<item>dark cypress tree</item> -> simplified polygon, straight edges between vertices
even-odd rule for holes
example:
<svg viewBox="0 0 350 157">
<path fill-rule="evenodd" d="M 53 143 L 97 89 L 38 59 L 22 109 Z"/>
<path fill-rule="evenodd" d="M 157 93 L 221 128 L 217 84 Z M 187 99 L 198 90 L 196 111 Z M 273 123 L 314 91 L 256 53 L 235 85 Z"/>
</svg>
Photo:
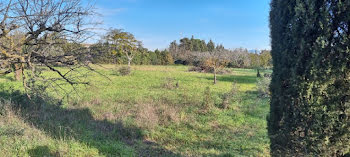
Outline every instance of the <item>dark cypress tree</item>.
<svg viewBox="0 0 350 157">
<path fill-rule="evenodd" d="M 270 19 L 272 56 L 273 60 L 273 72 L 272 81 L 270 86 L 271 94 L 271 103 L 270 114 L 268 118 L 268 130 L 271 143 L 271 156 L 342 156 L 350 151 L 350 66 L 350 0 L 272 0 L 271 5 Z"/>
</svg>

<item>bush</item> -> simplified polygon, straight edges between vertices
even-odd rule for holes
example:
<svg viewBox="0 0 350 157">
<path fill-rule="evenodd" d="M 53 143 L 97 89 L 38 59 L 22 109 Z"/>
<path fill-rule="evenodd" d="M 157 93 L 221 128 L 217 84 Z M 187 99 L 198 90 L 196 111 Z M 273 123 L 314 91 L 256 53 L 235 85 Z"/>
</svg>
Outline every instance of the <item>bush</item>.
<svg viewBox="0 0 350 157">
<path fill-rule="evenodd" d="M 222 97 L 222 101 L 221 108 L 226 109 L 227 109 L 230 104 L 234 101 L 235 101 L 239 88 L 238 84 L 235 82 L 232 83 L 232 87 L 231 89 L 228 93 L 224 93 Z"/>
<path fill-rule="evenodd" d="M 131 68 L 127 66 L 122 66 L 124 67 L 120 67 L 118 71 L 120 75 L 125 76 L 130 74 L 131 72 Z"/>
<path fill-rule="evenodd" d="M 214 102 L 211 91 L 210 92 L 210 87 L 206 87 L 206 88 L 203 94 L 205 94 L 202 96 L 204 96 L 202 104 L 203 109 L 206 110 L 211 109 L 214 104 Z"/>
<path fill-rule="evenodd" d="M 259 78 L 257 81 L 257 89 L 259 97 L 268 97 L 270 96 L 269 85 L 270 87 L 271 78 L 267 77 L 261 77 L 263 78 Z"/>
</svg>

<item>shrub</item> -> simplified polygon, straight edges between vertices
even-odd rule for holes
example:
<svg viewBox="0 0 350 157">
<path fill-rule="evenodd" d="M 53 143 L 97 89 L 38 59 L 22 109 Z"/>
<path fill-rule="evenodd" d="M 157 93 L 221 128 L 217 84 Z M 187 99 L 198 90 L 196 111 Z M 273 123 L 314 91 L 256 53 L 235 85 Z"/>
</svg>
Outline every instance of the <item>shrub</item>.
<svg viewBox="0 0 350 157">
<path fill-rule="evenodd" d="M 224 93 L 222 97 L 222 101 L 221 108 L 226 109 L 227 109 L 230 104 L 234 101 L 235 101 L 236 97 L 238 93 L 239 87 L 237 83 L 235 82 L 233 82 L 232 85 L 232 87 L 230 91 L 226 93 Z"/>
<path fill-rule="evenodd" d="M 214 102 L 211 91 L 210 92 L 210 87 L 206 87 L 205 92 L 204 90 L 204 95 L 202 96 L 204 96 L 202 104 L 203 109 L 206 110 L 211 109 L 214 104 Z"/>
<path fill-rule="evenodd" d="M 123 76 L 129 75 L 131 72 L 131 68 L 127 66 L 122 66 L 124 67 L 120 67 L 118 70 L 119 74 Z"/>
</svg>

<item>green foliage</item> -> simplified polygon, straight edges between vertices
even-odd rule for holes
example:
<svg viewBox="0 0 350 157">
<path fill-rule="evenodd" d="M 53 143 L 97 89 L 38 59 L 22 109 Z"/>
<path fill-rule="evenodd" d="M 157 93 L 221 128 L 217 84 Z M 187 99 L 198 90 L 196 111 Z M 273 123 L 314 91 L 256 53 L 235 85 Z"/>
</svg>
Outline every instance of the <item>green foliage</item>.
<svg viewBox="0 0 350 157">
<path fill-rule="evenodd" d="M 180 44 L 177 44 L 176 41 L 171 42 L 169 47 L 169 51 L 175 61 L 176 64 L 193 65 L 198 66 L 198 60 L 196 60 L 196 56 L 200 56 L 202 53 L 213 52 L 218 51 L 226 53 L 226 58 L 228 62 L 227 67 L 240 68 L 262 68 L 267 69 L 272 67 L 272 60 L 271 55 L 269 50 L 263 50 L 259 52 L 251 53 L 246 49 L 241 48 L 237 48 L 232 50 L 227 49 L 221 44 L 216 45 L 211 39 L 207 44 L 204 40 L 196 39 L 192 36 L 192 39 L 186 38 L 180 39 Z"/>
<path fill-rule="evenodd" d="M 176 43 L 176 41 L 171 42 L 168 50 L 163 50 L 161 51 L 157 49 L 154 51 L 149 51 L 141 45 L 138 45 L 136 49 L 133 46 L 133 53 L 129 54 L 128 58 L 124 52 L 117 49 L 118 48 L 114 42 L 113 36 L 110 35 L 113 31 L 105 37 L 109 39 L 104 42 L 95 44 L 90 46 L 90 50 L 93 63 L 104 63 L 108 64 L 112 63 L 117 64 L 128 64 L 130 58 L 132 64 L 137 65 L 165 65 L 180 64 L 189 65 L 187 64 L 198 66 L 198 60 L 195 59 L 195 56 L 197 56 L 204 52 L 211 52 L 218 51 L 227 52 L 226 56 L 228 62 L 227 67 L 240 68 L 271 68 L 271 56 L 269 50 L 264 50 L 259 54 L 249 53 L 247 49 L 239 48 L 233 50 L 229 50 L 225 49 L 223 45 L 217 45 L 215 48 L 215 44 L 211 39 L 207 44 L 204 40 L 196 39 L 193 36 L 191 39 L 185 38 L 181 39 L 179 44 Z M 120 40 L 116 38 L 115 40 Z"/>
<path fill-rule="evenodd" d="M 350 38 L 349 34 L 350 8 L 350 1 L 346 0 L 307 0 L 303 1 L 299 0 L 295 1 L 289 0 L 273 0 L 271 4 L 270 21 L 272 44 L 273 71 L 271 87 L 271 106 L 270 115 L 268 121 L 268 127 L 271 144 L 271 155 L 276 156 L 342 156 L 349 152 L 350 148 L 350 105 L 349 101 L 350 81 Z"/>
<path fill-rule="evenodd" d="M 211 52 L 215 50 L 215 45 L 213 41 L 211 39 L 207 44 L 208 51 Z"/>
<path fill-rule="evenodd" d="M 174 64 L 174 61 L 172 55 L 169 53 L 171 52 L 165 51 L 162 53 L 162 57 L 163 59 L 162 65 L 170 65 Z"/>
<path fill-rule="evenodd" d="M 135 38 L 134 35 L 128 32 L 124 31 L 120 29 L 111 29 L 109 31 L 105 37 L 106 41 L 110 43 L 110 50 L 116 54 L 116 55 L 119 53 L 123 54 L 123 57 L 126 57 L 128 64 L 128 66 L 131 66 L 131 63 L 136 54 L 140 52 L 139 49 L 143 48 L 142 47 L 142 43 Z"/>
<path fill-rule="evenodd" d="M 158 58 L 157 53 L 154 52 L 150 52 L 149 55 L 150 63 L 153 65 L 159 65 L 160 62 L 159 62 Z"/>
<path fill-rule="evenodd" d="M 180 39 L 180 43 L 178 46 L 175 41 L 170 44 L 169 50 L 172 51 L 176 50 L 177 49 L 180 51 L 197 52 L 202 52 L 211 51 L 215 50 L 215 45 L 211 39 L 208 44 L 203 40 L 193 38 L 195 37 L 193 35 L 191 39 L 186 38 Z"/>
<path fill-rule="evenodd" d="M 106 64 L 114 63 L 115 64 L 128 64 L 128 59 L 121 51 L 117 51 L 109 48 L 114 46 L 112 45 L 107 42 L 104 43 L 100 43 L 96 44 L 90 46 L 90 50 L 92 58 L 93 63 Z M 149 51 L 145 48 L 141 47 L 138 47 L 135 53 L 133 54 L 131 63 L 137 65 L 169 65 L 174 64 L 174 60 L 172 56 L 169 52 L 165 50 L 163 51 L 155 50 L 155 52 L 151 51 Z"/>
<path fill-rule="evenodd" d="M 90 53 L 92 56 L 92 62 L 95 63 L 99 63 L 99 64 L 103 63 L 108 64 L 115 63 L 117 58 L 109 49 L 109 45 L 106 43 L 98 43 L 90 46 Z"/>
<path fill-rule="evenodd" d="M 269 50 L 262 50 L 260 54 L 259 53 L 260 63 L 260 67 L 267 69 L 265 68 L 271 68 L 272 66 L 272 58 L 271 54 Z"/>
<path fill-rule="evenodd" d="M 250 53 L 249 55 L 250 63 L 250 67 L 255 68 L 266 68 L 264 69 L 271 68 L 272 66 L 272 58 L 269 50 L 263 50 L 259 53 Z"/>
</svg>

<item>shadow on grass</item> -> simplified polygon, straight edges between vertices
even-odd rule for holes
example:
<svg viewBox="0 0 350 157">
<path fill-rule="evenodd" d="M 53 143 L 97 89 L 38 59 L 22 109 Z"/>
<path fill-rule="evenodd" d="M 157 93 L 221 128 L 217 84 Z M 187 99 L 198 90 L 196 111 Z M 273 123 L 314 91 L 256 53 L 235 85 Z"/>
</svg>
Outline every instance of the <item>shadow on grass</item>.
<svg viewBox="0 0 350 157">
<path fill-rule="evenodd" d="M 49 99 L 32 98 L 30 102 L 25 95 L 17 91 L 0 91 L 0 97 L 6 99 L 13 101 L 13 108 L 19 112 L 18 114 L 23 118 L 25 122 L 31 124 L 40 130 L 46 133 L 54 139 L 63 140 L 73 140 L 91 147 L 98 149 L 101 155 L 112 156 L 136 156 L 146 156 L 181 156 L 163 148 L 158 144 L 145 140 L 141 129 L 132 125 L 127 125 L 121 122 L 112 122 L 105 120 L 96 120 L 88 108 L 67 109 L 57 105 L 57 100 Z M 39 146 L 28 151 L 31 156 L 41 156 L 45 155 L 50 156 L 57 156 L 58 152 L 52 153 L 47 146 Z M 62 156 L 59 153 L 58 156 Z"/>
<path fill-rule="evenodd" d="M 252 84 L 256 83 L 256 81 L 257 77 L 253 76 L 242 76 L 226 75 L 218 75 L 217 77 L 217 81 L 220 82 L 220 81 L 227 82 L 235 82 L 239 84 Z M 205 76 L 204 78 L 209 80 L 214 81 L 214 77 L 212 76 Z"/>
</svg>

